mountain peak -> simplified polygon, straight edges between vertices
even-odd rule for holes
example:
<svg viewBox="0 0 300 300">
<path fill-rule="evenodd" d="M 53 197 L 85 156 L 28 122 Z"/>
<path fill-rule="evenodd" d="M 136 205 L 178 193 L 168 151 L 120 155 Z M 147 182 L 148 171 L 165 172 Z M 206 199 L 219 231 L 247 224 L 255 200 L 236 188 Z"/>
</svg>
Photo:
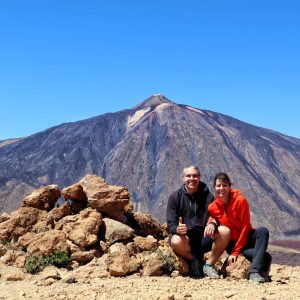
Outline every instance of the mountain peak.
<svg viewBox="0 0 300 300">
<path fill-rule="evenodd" d="M 174 103 L 162 94 L 154 94 L 139 104 L 132 108 L 135 109 L 140 109 L 159 105 L 163 103 Z"/>
</svg>

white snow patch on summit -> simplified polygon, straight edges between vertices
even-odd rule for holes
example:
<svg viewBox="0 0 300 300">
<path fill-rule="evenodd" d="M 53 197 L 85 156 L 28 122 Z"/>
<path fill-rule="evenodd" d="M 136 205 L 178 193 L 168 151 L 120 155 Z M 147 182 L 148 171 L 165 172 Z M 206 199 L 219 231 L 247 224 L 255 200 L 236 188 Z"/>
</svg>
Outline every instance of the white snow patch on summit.
<svg viewBox="0 0 300 300">
<path fill-rule="evenodd" d="M 165 107 L 172 105 L 173 104 L 167 103 L 163 103 L 159 105 L 155 108 L 156 113 L 157 112 L 161 112 Z"/>
<path fill-rule="evenodd" d="M 127 122 L 127 126 L 130 127 L 134 126 L 150 109 L 150 107 L 144 109 L 142 109 L 135 112 L 134 115 L 133 115 L 129 117 Z"/>
</svg>

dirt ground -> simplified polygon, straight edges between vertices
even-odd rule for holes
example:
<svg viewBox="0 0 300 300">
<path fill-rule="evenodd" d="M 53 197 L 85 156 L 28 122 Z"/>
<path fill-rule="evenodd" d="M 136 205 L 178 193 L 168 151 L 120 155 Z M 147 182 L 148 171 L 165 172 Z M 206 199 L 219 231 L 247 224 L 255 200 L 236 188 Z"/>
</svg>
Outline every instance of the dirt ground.
<svg viewBox="0 0 300 300">
<path fill-rule="evenodd" d="M 300 299 L 300 265 L 299 260 L 300 256 L 300 252 L 287 251 L 283 252 L 280 248 L 272 247 L 272 253 L 274 260 L 271 271 L 272 282 L 263 284 L 252 283 L 247 280 L 234 280 L 224 279 L 214 280 L 206 278 L 200 279 L 179 276 L 175 277 L 166 276 L 156 277 L 151 277 L 136 275 L 128 276 L 124 278 L 108 277 L 110 278 L 90 278 L 78 281 L 74 283 L 72 280 L 57 280 L 52 278 L 47 280 L 39 275 L 35 275 L 25 274 L 24 280 L 15 280 L 19 276 L 14 276 L 13 272 L 20 272 L 20 269 L 16 270 L 15 268 L 2 265 L 0 267 L 1 278 L 0 281 L 0 299 L 9 299 L 13 300 L 20 299 L 50 299 L 54 300 L 81 299 L 118 299 L 123 300 L 128 299 L 155 299 L 159 300 L 174 299 L 212 299 L 216 300 L 231 299 L 247 300 L 258 299 L 266 300 L 277 299 Z M 7 274 L 12 274 L 11 279 L 7 279 Z M 285 265 L 277 263 L 285 262 Z M 63 272 L 59 268 L 57 272 Z"/>
</svg>

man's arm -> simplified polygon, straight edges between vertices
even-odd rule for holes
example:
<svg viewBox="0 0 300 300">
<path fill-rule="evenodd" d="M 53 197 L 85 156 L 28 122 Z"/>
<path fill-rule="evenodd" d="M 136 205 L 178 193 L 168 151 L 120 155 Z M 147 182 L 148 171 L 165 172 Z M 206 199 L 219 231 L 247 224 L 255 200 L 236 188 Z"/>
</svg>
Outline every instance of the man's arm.
<svg viewBox="0 0 300 300">
<path fill-rule="evenodd" d="M 167 224 L 169 233 L 173 234 L 177 234 L 177 229 L 179 222 L 179 217 L 178 210 L 179 203 L 178 198 L 178 192 L 173 192 L 170 196 L 168 200 L 167 209 Z"/>
</svg>

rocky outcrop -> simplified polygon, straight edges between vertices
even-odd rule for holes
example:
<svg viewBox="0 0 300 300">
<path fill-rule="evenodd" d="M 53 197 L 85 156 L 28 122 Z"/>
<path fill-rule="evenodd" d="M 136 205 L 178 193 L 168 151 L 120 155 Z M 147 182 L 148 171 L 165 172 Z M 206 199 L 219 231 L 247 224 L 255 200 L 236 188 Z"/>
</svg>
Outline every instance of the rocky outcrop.
<svg viewBox="0 0 300 300">
<path fill-rule="evenodd" d="M 168 234 L 165 228 L 151 215 L 133 211 L 126 188 L 108 185 L 103 179 L 94 175 L 87 175 L 77 183 L 63 189 L 62 194 L 66 201 L 59 207 L 55 207 L 53 194 L 60 195 L 60 191 L 52 186 L 43 187 L 33 192 L 22 202 L 29 206 L 22 207 L 10 214 L 6 214 L 1 218 L 0 227 L 0 234 L 2 241 L 0 245 L 0 255 L 2 263 L 24 269 L 28 260 L 33 259 L 33 263 L 48 259 L 58 251 L 67 255 L 70 259 L 68 268 L 73 270 L 73 276 L 65 276 L 65 279 L 57 278 L 55 270 L 48 269 L 41 274 L 45 280 L 43 284 L 47 285 L 61 279 L 67 282 L 73 282 L 91 276 L 105 277 L 110 276 L 120 277 L 135 273 L 146 276 L 159 276 L 163 274 L 171 274 L 175 276 L 188 273 L 188 267 L 185 260 L 175 255 L 168 243 Z M 224 276 L 235 278 L 244 278 L 249 266 L 243 259 L 238 265 L 238 268 L 223 267 Z M 85 204 L 74 210 L 70 201 L 74 201 Z M 52 195 L 49 191 L 55 191 Z"/>
</svg>

